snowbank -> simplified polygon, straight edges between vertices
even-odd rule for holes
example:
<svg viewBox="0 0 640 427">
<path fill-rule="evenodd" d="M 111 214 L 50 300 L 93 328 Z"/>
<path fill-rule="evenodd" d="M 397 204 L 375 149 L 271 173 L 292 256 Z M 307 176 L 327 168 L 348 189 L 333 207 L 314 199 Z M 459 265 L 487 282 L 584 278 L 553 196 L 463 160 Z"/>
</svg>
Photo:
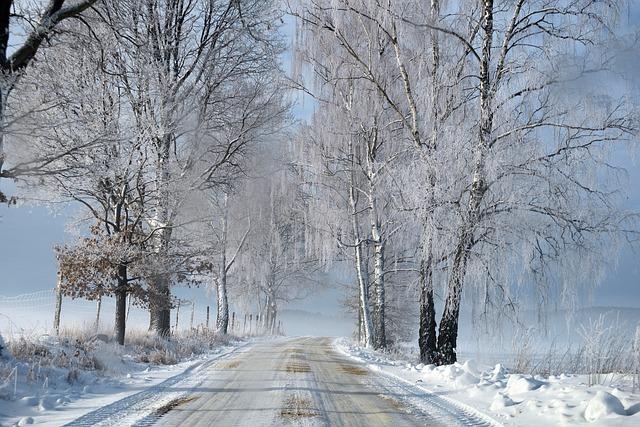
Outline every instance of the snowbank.
<svg viewBox="0 0 640 427">
<path fill-rule="evenodd" d="M 627 415 L 626 410 L 619 399 L 611 394 L 604 391 L 598 391 L 594 397 L 588 402 L 585 412 L 585 419 L 588 421 L 593 422 L 610 415 Z"/>
<path fill-rule="evenodd" d="M 0 425 L 62 425 L 86 413 L 152 386 L 181 373 L 204 360 L 223 355 L 237 347 L 239 343 L 211 336 L 204 337 L 180 336 L 169 341 L 143 336 L 134 337 L 128 345 L 123 347 L 94 334 L 86 336 L 81 334 L 71 339 L 67 336 L 60 339 L 46 335 L 28 338 L 24 337 L 8 342 L 4 358 L 0 358 Z"/>
<path fill-rule="evenodd" d="M 587 386 L 588 377 L 575 375 L 550 376 L 545 378 L 510 373 L 500 364 L 493 366 L 481 366 L 471 360 L 446 366 L 418 365 L 390 358 L 380 354 L 350 345 L 345 339 L 334 342 L 338 350 L 368 364 L 374 370 L 404 379 L 417 385 L 426 391 L 458 401 L 492 417 L 507 426 L 532 426 L 575 425 L 616 427 L 640 425 L 640 395 L 620 387 L 606 386 Z"/>
</svg>

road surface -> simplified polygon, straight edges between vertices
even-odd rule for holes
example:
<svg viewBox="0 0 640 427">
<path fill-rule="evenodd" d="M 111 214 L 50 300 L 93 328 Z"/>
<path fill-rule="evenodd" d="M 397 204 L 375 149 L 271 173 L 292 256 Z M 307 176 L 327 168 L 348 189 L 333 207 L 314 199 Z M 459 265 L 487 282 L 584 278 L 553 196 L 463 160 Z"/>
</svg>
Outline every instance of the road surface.
<svg viewBox="0 0 640 427">
<path fill-rule="evenodd" d="M 255 343 L 241 349 L 228 357 L 206 365 L 162 387 L 133 396 L 82 417 L 69 425 L 76 426 L 90 425 L 179 426 L 246 426 L 250 427 L 269 426 L 394 426 L 488 426 L 493 424 L 472 413 L 451 405 L 441 398 L 398 380 L 370 371 L 364 365 L 336 352 L 329 338 L 296 338 Z"/>
</svg>

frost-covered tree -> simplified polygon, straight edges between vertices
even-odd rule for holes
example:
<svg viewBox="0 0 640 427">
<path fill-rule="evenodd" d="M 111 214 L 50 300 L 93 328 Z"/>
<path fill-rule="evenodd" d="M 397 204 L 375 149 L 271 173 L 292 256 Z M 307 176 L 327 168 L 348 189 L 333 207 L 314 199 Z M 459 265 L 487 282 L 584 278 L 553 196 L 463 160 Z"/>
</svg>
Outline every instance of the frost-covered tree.
<svg viewBox="0 0 640 427">
<path fill-rule="evenodd" d="M 214 267 L 212 280 L 216 295 L 216 303 L 217 307 L 215 329 L 216 333 L 223 335 L 228 333 L 229 319 L 229 278 L 241 253 L 246 250 L 247 239 L 251 231 L 251 215 L 241 211 L 243 194 L 234 192 L 239 200 L 234 199 L 227 191 L 221 191 L 219 195 L 215 194 L 209 198 L 210 209 L 213 218 L 208 221 L 207 234 L 214 238 L 207 240 L 211 246 L 205 251 L 209 256 L 213 254 L 215 259 L 212 263 Z"/>
<path fill-rule="evenodd" d="M 318 81 L 333 79 L 337 81 L 351 80 L 358 83 L 350 96 L 365 99 L 369 106 L 373 103 L 379 109 L 386 112 L 388 118 L 384 128 L 394 130 L 390 135 L 391 139 L 398 147 L 398 142 L 404 142 L 404 147 L 395 148 L 396 154 L 412 147 L 422 170 L 430 171 L 426 175 L 419 169 L 424 182 L 413 181 L 426 195 L 414 207 L 422 218 L 423 250 L 418 254 L 422 268 L 420 287 L 424 307 L 431 307 L 431 311 L 421 310 L 421 325 L 429 324 L 434 331 L 433 292 L 431 286 L 433 223 L 435 173 L 436 123 L 442 122 L 451 115 L 452 108 L 445 112 L 439 104 L 440 87 L 447 87 L 446 73 L 442 73 L 439 68 L 440 55 L 435 36 L 431 36 L 433 48 L 423 42 L 424 35 L 406 31 L 393 6 L 386 8 L 375 2 L 342 2 L 339 8 L 332 7 L 328 2 L 303 2 L 303 7 L 295 12 L 300 18 L 302 44 L 300 58 L 314 68 Z M 397 7 L 405 13 L 423 17 L 421 6 L 416 4 L 416 8 Z M 438 3 L 433 1 L 431 14 L 438 14 Z M 335 56 L 343 59 L 339 66 L 332 65 Z M 454 103 L 452 95 L 448 94 L 450 105 Z M 395 189 L 395 193 L 398 197 L 402 191 Z M 388 158 L 395 159 L 393 152 Z M 403 168 L 408 166 L 405 160 Z"/>
<path fill-rule="evenodd" d="M 148 179 L 150 163 L 142 139 L 136 138 L 135 129 L 129 124 L 130 113 L 125 93 L 119 89 L 119 73 L 106 72 L 109 66 L 104 60 L 103 51 L 94 44 L 95 40 L 75 38 L 76 43 L 64 43 L 54 54 L 71 61 L 44 61 L 34 66 L 33 73 L 23 77 L 24 85 L 32 85 L 34 89 L 24 96 L 21 108 L 31 112 L 33 105 L 43 104 L 49 107 L 31 114 L 26 120 L 35 122 L 27 128 L 35 128 L 38 123 L 46 132 L 31 133 L 31 145 L 20 152 L 27 160 L 73 147 L 74 155 L 53 158 L 39 169 L 42 173 L 35 184 L 30 180 L 23 181 L 23 194 L 54 202 L 77 202 L 84 208 L 81 218 L 89 223 L 92 232 L 86 237 L 79 237 L 76 245 L 59 247 L 58 255 L 64 294 L 96 300 L 105 294 L 116 297 L 116 339 L 122 345 L 125 335 L 125 312 L 127 295 L 132 295 L 143 302 L 146 298 L 142 293 L 144 278 L 143 271 L 149 263 L 148 242 L 154 231 L 145 227 L 146 203 L 151 194 Z M 105 43 L 109 33 L 102 32 Z"/>
<path fill-rule="evenodd" d="M 255 175 L 246 182 L 243 192 L 236 198 L 237 209 L 246 213 L 252 223 L 246 239 L 245 248 L 238 256 L 236 278 L 238 282 L 234 292 L 245 306 L 257 309 L 260 314 L 262 325 L 265 333 L 277 333 L 278 313 L 283 304 L 307 296 L 315 284 L 314 275 L 319 269 L 320 261 L 312 256 L 307 250 L 305 235 L 307 205 L 300 179 L 290 162 L 291 156 L 290 150 L 283 141 L 273 140 L 262 146 L 260 153 L 254 158 L 252 170 Z"/>
<path fill-rule="evenodd" d="M 357 79 L 371 103 L 377 99 L 366 94 L 376 90 L 383 108 L 396 113 L 397 125 L 404 130 L 404 139 L 416 148 L 414 168 L 406 168 L 415 174 L 415 193 L 405 192 L 420 215 L 420 324 L 419 343 L 422 361 L 444 363 L 455 361 L 460 303 L 466 281 L 481 287 L 482 303 L 503 307 L 512 304 L 507 281 L 517 273 L 543 294 L 550 279 L 570 279 L 570 254 L 593 256 L 605 247 L 626 218 L 615 209 L 615 170 L 609 167 L 607 149 L 614 143 L 631 139 L 635 131 L 634 114 L 625 97 L 605 93 L 590 79 L 607 75 L 608 58 L 600 48 L 611 35 L 609 26 L 615 16 L 617 2 L 571 1 L 494 1 L 389 3 L 309 0 L 293 11 L 299 19 L 302 60 L 310 65 L 317 80 L 325 80 L 332 70 L 327 50 L 343 58 L 340 79 Z M 437 335 L 432 282 L 445 290 L 444 311 Z M 576 285 L 579 280 L 562 280 L 562 286 Z M 553 261 L 565 261 L 562 267 Z"/>
<path fill-rule="evenodd" d="M 607 158 L 609 146 L 632 138 L 635 131 L 634 114 L 626 100 L 602 90 L 589 79 L 590 73 L 607 77 L 607 59 L 598 49 L 610 36 L 608 28 L 617 7 L 617 2 L 563 1 L 542 2 L 521 0 L 505 5 L 486 0 L 479 3 L 477 15 L 465 10 L 466 20 L 478 22 L 479 28 L 471 37 L 464 37 L 457 31 L 453 35 L 466 45 L 470 56 L 466 71 L 476 76 L 467 88 L 474 93 L 471 134 L 475 140 L 469 151 L 467 181 L 461 192 L 461 207 L 457 236 L 450 259 L 446 299 L 438 336 L 438 352 L 441 363 L 454 363 L 461 297 L 473 252 L 490 253 L 498 242 L 499 253 L 508 253 L 521 241 L 526 248 L 523 253 L 535 253 L 524 267 L 533 273 L 554 257 L 566 264 L 565 254 L 576 252 L 584 256 L 597 250 L 614 231 L 619 230 L 623 216 L 616 212 L 612 190 L 605 177 L 610 171 Z M 482 269 L 482 257 L 478 257 L 474 267 Z M 489 268 L 484 274 L 490 275 L 494 272 Z"/>
<path fill-rule="evenodd" d="M 132 109 L 140 136 L 147 140 L 155 168 L 154 197 L 150 202 L 153 213 L 148 219 L 150 226 L 158 230 L 153 236 L 159 265 L 164 265 L 171 251 L 172 234 L 176 226 L 185 188 L 199 187 L 202 182 L 214 182 L 222 166 L 235 167 L 247 139 L 246 134 L 264 117 L 257 113 L 259 104 L 268 94 L 262 88 L 277 67 L 276 58 L 281 48 L 274 23 L 278 16 L 271 2 L 247 1 L 234 2 L 220 1 L 196 1 L 192 2 L 140 0 L 114 3 L 104 7 L 103 16 L 106 23 L 112 30 L 118 46 L 118 59 L 128 71 L 123 86 L 131 98 Z M 155 295 L 150 298 L 150 328 L 163 336 L 169 332 L 170 275 L 159 270 L 153 287 Z M 224 131 L 236 129 L 235 124 L 246 126 L 229 138 Z"/>
<path fill-rule="evenodd" d="M 170 284 L 202 279 L 199 274 L 216 265 L 185 225 L 211 220 L 211 216 L 222 214 L 207 205 L 207 193 L 217 198 L 241 180 L 254 145 L 279 132 L 286 118 L 288 107 L 283 96 L 278 57 L 283 48 L 277 28 L 279 13 L 271 2 L 173 1 L 139 0 L 101 3 L 85 18 L 90 25 L 69 25 L 68 32 L 60 37 L 60 49 L 44 58 L 21 81 L 32 90 L 16 111 L 24 117 L 17 132 L 35 142 L 15 152 L 22 165 L 38 165 L 37 173 L 32 173 L 23 183 L 41 199 L 50 200 L 61 194 L 55 186 L 65 190 L 64 197 L 78 201 L 103 225 L 113 220 L 110 215 L 127 211 L 125 222 L 131 220 L 144 236 L 145 260 L 145 301 L 150 310 L 150 330 L 161 335 L 169 334 L 169 315 L 172 304 Z M 37 188 L 38 180 L 52 185 Z M 140 201 L 133 215 L 133 199 Z M 105 181 L 109 190 L 102 193 Z"/>
<path fill-rule="evenodd" d="M 10 108 L 10 102 L 20 102 L 21 94 L 25 89 L 18 86 L 21 76 L 28 72 L 28 67 L 33 61 L 45 40 L 50 40 L 63 21 L 76 18 L 98 1 L 96 0 L 50 0 L 46 2 L 40 2 L 35 7 L 31 2 L 23 1 L 5 0 L 0 6 L 0 178 L 13 178 L 36 171 L 41 163 L 47 163 L 50 158 L 34 160 L 28 164 L 11 164 L 9 168 L 5 167 L 6 155 L 5 151 L 6 135 L 13 122 L 20 120 L 21 116 L 12 112 Z M 56 154 L 56 157 L 68 154 L 67 150 Z M 0 201 L 6 201 L 6 196 L 0 192 Z"/>
</svg>

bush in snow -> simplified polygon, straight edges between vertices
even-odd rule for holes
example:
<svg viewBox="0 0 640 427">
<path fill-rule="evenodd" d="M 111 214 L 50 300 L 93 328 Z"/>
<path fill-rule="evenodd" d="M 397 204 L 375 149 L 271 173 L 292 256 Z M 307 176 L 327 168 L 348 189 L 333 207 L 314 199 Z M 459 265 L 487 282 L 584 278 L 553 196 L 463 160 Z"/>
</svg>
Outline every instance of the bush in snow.
<svg viewBox="0 0 640 427">
<path fill-rule="evenodd" d="M 600 385 L 613 382 L 619 377 L 636 375 L 640 367 L 640 327 L 634 339 L 630 339 L 628 331 L 615 317 L 613 321 L 601 314 L 598 318 L 580 326 L 577 337 L 582 340 L 573 346 L 559 346 L 555 341 L 550 343 L 546 347 L 542 347 L 535 337 L 536 331 L 533 327 L 514 335 L 513 344 L 513 357 L 509 365 L 512 371 L 516 373 L 546 376 L 567 373 L 588 375 L 588 385 Z"/>
<path fill-rule="evenodd" d="M 7 341 L 7 354 L 13 357 L 0 360 L 0 399 L 13 399 L 17 396 L 14 387 L 15 378 L 25 387 L 34 387 L 41 390 L 55 384 L 84 384 L 95 379 L 96 375 L 103 376 L 122 374 L 131 367 L 131 363 L 137 363 L 165 365 L 172 364 L 206 352 L 213 348 L 227 344 L 233 338 L 229 336 L 220 337 L 208 331 L 195 330 L 173 335 L 170 339 L 160 338 L 142 331 L 129 330 L 126 347 L 118 345 L 105 335 L 96 333 L 94 328 L 83 330 L 61 330 L 60 337 L 42 336 L 22 336 L 13 338 Z"/>
<path fill-rule="evenodd" d="M 608 322 L 605 315 L 601 315 L 595 320 L 590 321 L 588 325 L 581 327 L 580 334 L 585 342 L 582 353 L 585 373 L 589 375 L 589 385 L 604 384 L 608 378 L 610 382 L 615 374 L 633 374 L 632 342 L 624 332 L 625 328 L 622 328 L 618 321 Z"/>
</svg>

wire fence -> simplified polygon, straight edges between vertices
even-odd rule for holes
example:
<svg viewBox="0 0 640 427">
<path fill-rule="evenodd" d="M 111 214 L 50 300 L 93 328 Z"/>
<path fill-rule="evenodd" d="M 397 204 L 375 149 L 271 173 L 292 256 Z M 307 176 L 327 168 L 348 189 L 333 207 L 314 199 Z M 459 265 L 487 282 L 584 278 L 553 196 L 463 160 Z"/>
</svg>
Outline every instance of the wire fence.
<svg viewBox="0 0 640 427">
<path fill-rule="evenodd" d="M 12 296 L 0 295 L 0 332 L 4 335 L 23 335 L 52 333 L 56 303 L 56 294 L 54 289 L 48 289 Z M 78 299 L 63 298 L 62 304 L 60 325 L 61 329 L 70 328 L 86 328 L 90 327 L 98 329 L 109 328 L 113 326 L 113 314 L 115 310 L 115 299 L 106 297 L 101 300 L 99 308 L 97 301 Z M 138 307 L 132 306 L 128 317 L 132 324 L 138 325 L 148 321 L 148 316 L 145 310 Z"/>
<path fill-rule="evenodd" d="M 0 333 L 4 336 L 16 336 L 50 334 L 54 334 L 54 318 L 56 303 L 56 293 L 54 289 L 48 289 L 12 296 L 0 295 Z M 60 329 L 91 329 L 105 331 L 114 327 L 115 298 L 104 297 L 100 302 L 63 297 L 60 320 Z M 171 330 L 185 330 L 197 328 L 215 328 L 215 307 L 195 300 L 181 299 L 172 311 L 171 322 Z M 237 313 L 232 310 L 229 314 L 228 332 L 237 335 L 255 335 L 281 333 L 282 327 L 279 321 L 267 332 L 266 322 L 259 314 L 249 313 Z M 146 329 L 149 321 L 148 309 L 128 303 L 127 312 L 127 328 Z"/>
</svg>

